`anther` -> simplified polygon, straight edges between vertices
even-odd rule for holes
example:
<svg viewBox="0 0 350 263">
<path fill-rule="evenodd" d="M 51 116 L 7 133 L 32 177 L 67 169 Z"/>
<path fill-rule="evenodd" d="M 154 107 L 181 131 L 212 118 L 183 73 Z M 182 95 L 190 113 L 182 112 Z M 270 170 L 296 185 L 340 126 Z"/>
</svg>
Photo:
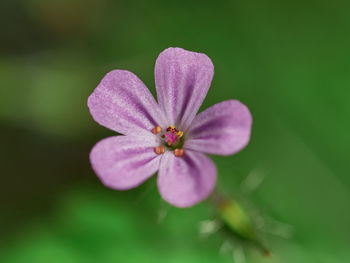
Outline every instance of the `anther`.
<svg viewBox="0 0 350 263">
<path fill-rule="evenodd" d="M 158 146 L 154 148 L 156 154 L 163 154 L 165 151 L 165 147 L 163 146 Z"/>
<path fill-rule="evenodd" d="M 152 129 L 152 133 L 157 134 L 161 132 L 162 130 L 160 126 L 156 126 L 156 127 Z"/>
<path fill-rule="evenodd" d="M 177 157 L 181 157 L 184 156 L 184 150 L 182 149 L 175 149 L 174 151 L 174 155 Z"/>
</svg>

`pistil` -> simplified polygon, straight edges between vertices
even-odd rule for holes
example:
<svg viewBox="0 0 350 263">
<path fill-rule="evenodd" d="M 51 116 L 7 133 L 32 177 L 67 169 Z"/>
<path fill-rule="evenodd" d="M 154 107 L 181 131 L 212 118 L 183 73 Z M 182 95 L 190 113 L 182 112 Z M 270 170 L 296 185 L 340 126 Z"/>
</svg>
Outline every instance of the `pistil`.
<svg viewBox="0 0 350 263">
<path fill-rule="evenodd" d="M 163 141 L 163 145 L 155 147 L 154 149 L 156 154 L 163 154 L 165 151 L 165 147 L 170 150 L 174 151 L 174 155 L 177 157 L 181 157 L 184 156 L 184 151 L 182 148 L 184 141 L 183 136 L 183 132 L 178 129 L 174 126 L 170 125 L 166 130 L 161 136 L 161 138 Z M 152 129 L 152 133 L 156 135 L 160 133 L 162 133 L 162 128 L 159 126 L 157 126 Z"/>
<path fill-rule="evenodd" d="M 166 133 L 161 137 L 165 139 L 165 141 L 168 145 L 169 146 L 176 145 L 180 140 L 183 135 L 183 132 L 179 130 L 173 126 L 169 126 L 166 130 Z"/>
</svg>

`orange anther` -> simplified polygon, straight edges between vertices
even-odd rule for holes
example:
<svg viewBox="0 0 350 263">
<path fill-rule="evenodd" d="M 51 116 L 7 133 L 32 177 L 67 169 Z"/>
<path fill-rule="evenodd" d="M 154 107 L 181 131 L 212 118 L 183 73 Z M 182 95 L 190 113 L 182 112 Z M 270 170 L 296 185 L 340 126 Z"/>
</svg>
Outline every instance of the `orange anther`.
<svg viewBox="0 0 350 263">
<path fill-rule="evenodd" d="M 175 149 L 174 151 L 174 155 L 177 157 L 181 157 L 184 156 L 184 150 L 182 149 Z"/>
<path fill-rule="evenodd" d="M 152 129 L 152 133 L 157 134 L 161 132 L 162 130 L 160 126 L 156 126 L 156 127 Z"/>
<path fill-rule="evenodd" d="M 163 146 L 158 146 L 154 148 L 156 154 L 163 154 L 165 151 L 165 147 Z"/>
</svg>

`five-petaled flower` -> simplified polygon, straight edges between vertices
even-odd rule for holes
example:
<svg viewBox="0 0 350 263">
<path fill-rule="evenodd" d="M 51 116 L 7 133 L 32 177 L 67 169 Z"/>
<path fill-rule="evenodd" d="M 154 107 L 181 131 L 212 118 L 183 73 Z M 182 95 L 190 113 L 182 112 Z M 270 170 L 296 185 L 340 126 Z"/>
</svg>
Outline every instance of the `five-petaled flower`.
<svg viewBox="0 0 350 263">
<path fill-rule="evenodd" d="M 93 148 L 90 154 L 90 160 L 94 170 L 104 185 L 117 190 L 124 190 L 133 188 L 139 185 L 158 171 L 157 183 L 160 194 L 164 200 L 177 207 L 189 207 L 207 198 L 214 188 L 217 178 L 216 166 L 206 154 L 229 155 L 236 153 L 247 145 L 250 138 L 252 118 L 247 106 L 236 100 L 227 100 L 213 106 L 196 115 L 209 89 L 214 72 L 214 67 L 209 57 L 201 53 L 192 52 L 179 48 L 168 48 L 162 52 L 156 60 L 155 69 L 155 81 L 158 103 L 140 79 L 131 72 L 123 70 L 114 70 L 108 73 L 88 98 L 88 106 L 95 121 L 104 126 L 123 135 L 105 138 L 97 143 Z"/>
</svg>

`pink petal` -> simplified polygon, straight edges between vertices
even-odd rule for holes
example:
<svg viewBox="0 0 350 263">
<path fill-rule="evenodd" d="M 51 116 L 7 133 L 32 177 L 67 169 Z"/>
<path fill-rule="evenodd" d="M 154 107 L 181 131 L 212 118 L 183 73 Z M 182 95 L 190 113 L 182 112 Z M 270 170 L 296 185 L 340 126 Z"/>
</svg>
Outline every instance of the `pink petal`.
<svg viewBox="0 0 350 263">
<path fill-rule="evenodd" d="M 161 108 L 165 113 L 168 121 L 168 125 L 174 125 L 183 130 L 187 128 L 195 116 L 207 93 L 211 83 L 214 72 L 214 67 L 209 57 L 204 54 L 192 52 L 179 48 L 168 48 L 161 53 L 157 59 L 155 67 L 155 79 L 158 102 Z"/>
<path fill-rule="evenodd" d="M 150 133 L 153 128 L 158 125 L 165 126 L 164 117 L 158 105 L 152 95 L 142 81 L 135 75 L 129 71 L 119 70 L 113 70 L 106 75 L 95 89 L 88 99 L 88 106 L 95 121 L 101 125 L 120 133 L 127 135 L 131 134 Z"/>
<path fill-rule="evenodd" d="M 251 114 L 248 108 L 240 102 L 236 100 L 228 100 L 214 105 L 196 116 L 188 132 L 188 139 L 185 143 L 184 148 L 211 154 L 224 155 L 234 154 L 244 148 L 248 143 L 250 139 L 252 120 Z"/>
<path fill-rule="evenodd" d="M 158 187 L 160 194 L 164 200 L 177 207 L 189 207 L 207 198 L 213 190 L 216 184 L 217 174 L 215 164 L 205 154 L 190 151 L 186 151 L 184 157 L 175 157 L 173 152 L 166 152 L 162 157 L 158 175 Z"/>
<path fill-rule="evenodd" d="M 111 188 L 119 190 L 124 190 L 136 187 L 139 185 L 151 176 L 158 170 L 160 161 L 160 155 L 155 154 L 154 147 L 159 145 L 156 139 L 152 140 L 130 136 L 113 136 L 100 141 L 92 148 L 90 155 L 90 161 L 95 172 L 104 185 Z"/>
</svg>

